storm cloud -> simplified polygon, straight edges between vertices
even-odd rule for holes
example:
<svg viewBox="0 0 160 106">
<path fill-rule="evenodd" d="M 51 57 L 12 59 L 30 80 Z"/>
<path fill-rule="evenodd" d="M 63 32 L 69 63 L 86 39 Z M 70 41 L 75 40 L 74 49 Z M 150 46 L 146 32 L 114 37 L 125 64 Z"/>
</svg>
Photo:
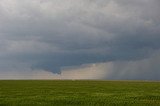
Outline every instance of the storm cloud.
<svg viewBox="0 0 160 106">
<path fill-rule="evenodd" d="M 51 74 L 55 74 L 64 78 L 72 78 L 76 74 L 69 74 L 69 77 L 64 77 L 64 73 L 76 72 L 83 77 L 79 78 L 91 79 L 89 78 L 104 79 L 153 79 L 158 80 L 159 71 L 160 67 L 158 67 L 160 60 L 156 60 L 155 57 L 160 55 L 160 11 L 160 1 L 158 0 L 1 0 L 0 3 L 0 74 L 6 73 L 2 76 L 13 75 L 14 71 L 18 76 L 31 76 L 34 72 L 43 73 L 43 71 L 47 71 L 47 75 Z M 88 71 L 91 66 L 97 67 L 93 77 L 89 77 L 92 72 Z M 114 66 L 114 68 L 108 70 L 108 68 Z M 139 69 L 139 67 L 149 67 L 147 68 L 143 68 Z M 103 68 L 106 64 L 107 67 Z M 32 76 L 27 78 L 33 78 Z M 85 74 L 80 74 L 81 72 Z"/>
</svg>

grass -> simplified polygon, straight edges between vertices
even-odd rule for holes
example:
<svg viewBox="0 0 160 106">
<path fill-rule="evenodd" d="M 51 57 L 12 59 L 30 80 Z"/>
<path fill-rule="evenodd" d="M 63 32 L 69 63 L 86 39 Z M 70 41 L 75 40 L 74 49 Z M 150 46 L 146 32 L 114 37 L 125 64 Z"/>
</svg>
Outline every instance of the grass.
<svg viewBox="0 0 160 106">
<path fill-rule="evenodd" d="M 112 106 L 110 105 L 117 106 L 124 105 L 129 106 L 133 105 L 134 106 L 138 105 L 143 106 L 160 106 L 160 82 L 156 82 L 136 81 L 83 81 L 55 80 L 0 80 L 0 106 Z"/>
</svg>

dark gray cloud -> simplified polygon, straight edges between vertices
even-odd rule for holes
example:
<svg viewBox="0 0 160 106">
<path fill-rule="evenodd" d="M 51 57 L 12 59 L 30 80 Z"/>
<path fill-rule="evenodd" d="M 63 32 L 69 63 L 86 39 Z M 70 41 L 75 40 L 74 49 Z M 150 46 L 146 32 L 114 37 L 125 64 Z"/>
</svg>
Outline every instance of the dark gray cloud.
<svg viewBox="0 0 160 106">
<path fill-rule="evenodd" d="M 60 69 L 67 66 L 75 66 L 84 64 L 108 62 L 121 61 L 136 61 L 149 58 L 149 57 L 160 49 L 160 13 L 159 0 L 98 0 L 64 0 L 60 1 L 56 0 L 44 0 L 46 1 L 38 0 L 1 0 L 0 3 L 0 65 L 1 71 L 6 70 L 8 71 L 13 70 L 45 70 L 53 72 L 60 73 Z"/>
</svg>

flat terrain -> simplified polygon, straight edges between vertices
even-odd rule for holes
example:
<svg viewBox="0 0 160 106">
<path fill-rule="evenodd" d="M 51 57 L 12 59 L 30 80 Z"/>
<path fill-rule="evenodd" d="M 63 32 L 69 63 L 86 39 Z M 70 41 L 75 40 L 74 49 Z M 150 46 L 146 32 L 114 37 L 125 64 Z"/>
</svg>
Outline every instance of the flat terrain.
<svg viewBox="0 0 160 106">
<path fill-rule="evenodd" d="M 115 106 L 124 105 L 131 106 L 129 105 L 152 106 L 160 106 L 160 82 L 135 81 L 77 81 L 49 80 L 0 80 L 0 106 L 25 106 L 23 105 L 30 106 L 83 106 L 104 106 L 109 105 L 109 106 L 113 105 Z"/>
</svg>

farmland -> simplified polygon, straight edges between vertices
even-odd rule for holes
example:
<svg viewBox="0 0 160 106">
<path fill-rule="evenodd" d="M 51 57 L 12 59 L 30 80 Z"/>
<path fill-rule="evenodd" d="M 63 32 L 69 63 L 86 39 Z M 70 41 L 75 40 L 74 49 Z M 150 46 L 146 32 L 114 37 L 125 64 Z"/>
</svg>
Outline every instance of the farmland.
<svg viewBox="0 0 160 106">
<path fill-rule="evenodd" d="M 76 81 L 68 80 L 0 80 L 0 106 L 25 106 L 23 105 L 32 106 L 93 106 L 120 105 L 128 105 L 128 106 L 132 105 L 151 106 L 155 106 L 160 105 L 160 82 L 137 81 L 100 81 L 80 80 L 74 80 Z"/>
</svg>

